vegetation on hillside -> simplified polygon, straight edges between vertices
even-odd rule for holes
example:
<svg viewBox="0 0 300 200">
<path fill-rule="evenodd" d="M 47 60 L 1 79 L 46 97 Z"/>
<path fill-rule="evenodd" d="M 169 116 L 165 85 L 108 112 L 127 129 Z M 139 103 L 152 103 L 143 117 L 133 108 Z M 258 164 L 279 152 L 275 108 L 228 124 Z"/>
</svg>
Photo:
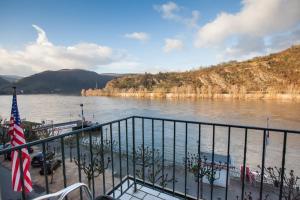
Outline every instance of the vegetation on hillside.
<svg viewBox="0 0 300 200">
<path fill-rule="evenodd" d="M 94 87 L 103 88 L 106 84 L 106 83 L 117 76 L 111 75 L 102 75 L 95 72 L 83 70 L 75 69 L 63 69 L 65 70 L 53 71 L 46 71 L 27 77 L 21 79 L 13 83 L 8 83 L 1 87 L 0 84 L 0 94 L 11 94 L 11 88 L 13 85 L 17 87 L 18 91 L 25 94 L 49 94 L 53 93 L 58 94 L 80 94 L 81 88 L 96 88 Z"/>
<path fill-rule="evenodd" d="M 176 72 L 152 74 L 146 73 L 143 75 L 133 75 L 121 77 L 108 82 L 105 88 L 101 90 L 83 90 L 81 95 L 101 95 L 124 96 L 138 96 L 145 97 L 149 96 L 168 97 L 217 97 L 219 96 L 244 97 L 248 94 L 259 97 L 263 97 L 267 95 L 271 96 L 275 96 L 279 94 L 288 94 L 295 97 L 300 95 L 300 44 L 281 52 L 262 57 L 257 57 L 247 61 L 240 62 L 232 61 L 205 68 L 201 68 L 185 72 L 175 73 Z"/>
</svg>

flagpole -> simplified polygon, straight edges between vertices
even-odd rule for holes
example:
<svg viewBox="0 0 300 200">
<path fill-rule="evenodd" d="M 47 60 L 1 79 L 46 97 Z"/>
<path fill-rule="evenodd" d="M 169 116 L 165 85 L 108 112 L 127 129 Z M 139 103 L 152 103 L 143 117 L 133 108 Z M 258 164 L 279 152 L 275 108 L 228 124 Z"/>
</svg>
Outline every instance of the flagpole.
<svg viewBox="0 0 300 200">
<path fill-rule="evenodd" d="M 29 170 L 30 160 L 30 156 L 27 150 L 18 149 L 18 150 L 13 151 L 12 158 L 12 177 L 16 177 L 18 172 L 16 171 L 20 169 L 20 179 L 12 179 L 12 182 L 13 190 L 17 192 L 21 192 L 22 196 L 22 199 L 26 199 L 26 192 L 31 192 L 32 190 L 32 183 L 30 174 Z M 11 115 L 10 122 L 10 126 L 9 133 L 11 136 L 11 143 L 12 147 L 13 147 L 26 144 L 25 136 L 22 128 L 21 127 L 21 123 L 17 102 L 16 88 L 14 85 L 13 90 L 13 95 Z M 16 140 L 16 135 L 22 139 L 20 140 Z M 25 183 L 25 178 L 26 180 L 26 186 Z M 25 163 L 24 165 L 22 164 Z"/>
<path fill-rule="evenodd" d="M 2 200 L 2 196 L 1 187 L 0 188 L 0 200 Z"/>
<path fill-rule="evenodd" d="M 18 157 L 20 161 L 20 175 L 22 190 L 22 199 L 26 199 L 25 188 L 24 178 L 23 169 L 24 171 L 23 166 L 23 159 L 22 152 L 20 151 L 18 151 Z M 13 96 L 16 96 L 16 86 L 11 87 L 13 88 Z"/>
</svg>

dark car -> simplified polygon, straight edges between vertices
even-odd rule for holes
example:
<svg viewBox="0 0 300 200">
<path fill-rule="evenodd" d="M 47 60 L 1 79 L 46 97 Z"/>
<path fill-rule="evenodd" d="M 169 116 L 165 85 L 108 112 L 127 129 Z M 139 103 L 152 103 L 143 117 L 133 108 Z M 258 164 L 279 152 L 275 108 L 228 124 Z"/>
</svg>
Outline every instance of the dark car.
<svg viewBox="0 0 300 200">
<path fill-rule="evenodd" d="M 47 160 L 46 163 L 46 174 L 49 175 L 61 165 L 62 161 L 57 159 L 53 159 L 51 160 Z M 40 171 L 40 175 L 44 175 L 44 167 L 43 164 Z"/>
<path fill-rule="evenodd" d="M 31 163 L 32 167 L 41 167 L 43 166 L 44 156 L 42 152 L 39 152 L 33 156 L 31 160 Z M 55 154 L 53 152 L 50 152 L 46 153 L 46 161 L 49 160 L 53 159 L 53 158 Z"/>
<path fill-rule="evenodd" d="M 4 158 L 6 160 L 11 160 L 11 151 L 7 151 L 9 152 L 5 153 Z M 11 144 L 10 143 L 6 143 L 5 145 L 4 143 L 4 147 L 2 144 L 2 147 L 3 149 L 12 148 Z M 34 151 L 32 147 L 28 147 L 28 151 L 30 154 L 34 152 L 32 151 Z"/>
</svg>

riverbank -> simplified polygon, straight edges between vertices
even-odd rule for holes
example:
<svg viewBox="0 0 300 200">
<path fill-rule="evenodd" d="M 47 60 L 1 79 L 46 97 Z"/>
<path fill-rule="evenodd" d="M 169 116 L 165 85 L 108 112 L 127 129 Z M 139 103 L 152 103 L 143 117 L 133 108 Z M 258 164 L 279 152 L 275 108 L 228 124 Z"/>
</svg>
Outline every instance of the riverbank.
<svg viewBox="0 0 300 200">
<path fill-rule="evenodd" d="M 81 95 L 84 96 L 103 96 L 124 97 L 147 98 L 155 98 L 178 99 L 204 99 L 202 98 L 209 99 L 262 99 L 279 100 L 283 100 L 300 101 L 300 94 L 294 93 L 286 93 L 288 94 L 280 93 L 264 93 L 260 92 L 244 93 L 227 93 L 229 94 L 213 93 L 184 93 L 162 92 L 112 92 L 99 89 L 82 90 Z"/>
</svg>

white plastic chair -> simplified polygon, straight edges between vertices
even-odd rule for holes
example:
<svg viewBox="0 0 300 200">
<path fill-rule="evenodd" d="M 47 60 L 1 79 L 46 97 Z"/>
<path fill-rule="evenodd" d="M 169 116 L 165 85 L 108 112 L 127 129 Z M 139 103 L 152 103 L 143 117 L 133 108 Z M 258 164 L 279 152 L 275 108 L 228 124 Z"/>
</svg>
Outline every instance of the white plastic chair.
<svg viewBox="0 0 300 200">
<path fill-rule="evenodd" d="M 57 192 L 41 196 L 34 199 L 32 200 L 43 200 L 51 198 L 56 198 L 58 200 L 62 200 L 70 193 L 75 190 L 79 188 L 83 188 L 83 189 L 87 195 L 87 200 L 93 200 L 92 194 L 91 193 L 87 185 L 83 183 L 76 183 L 72 185 L 67 187 L 67 188 L 61 190 Z"/>
</svg>

